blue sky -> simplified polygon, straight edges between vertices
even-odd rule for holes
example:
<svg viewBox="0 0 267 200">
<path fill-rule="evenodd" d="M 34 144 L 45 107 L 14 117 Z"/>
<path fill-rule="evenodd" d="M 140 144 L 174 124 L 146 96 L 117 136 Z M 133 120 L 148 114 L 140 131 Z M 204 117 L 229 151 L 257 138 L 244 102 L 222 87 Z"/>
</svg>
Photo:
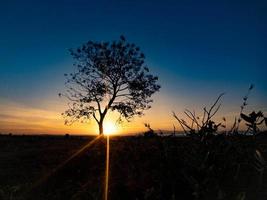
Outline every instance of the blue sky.
<svg viewBox="0 0 267 200">
<path fill-rule="evenodd" d="M 69 48 L 76 47 L 89 40 L 105 41 L 116 40 L 122 33 L 130 41 L 140 46 L 146 56 L 148 64 L 153 72 L 159 76 L 162 87 L 161 92 L 155 97 L 155 104 L 164 108 L 169 116 L 171 110 L 182 110 L 184 106 L 197 108 L 210 103 L 220 92 L 227 92 L 224 101 L 225 112 L 237 112 L 243 95 L 251 82 L 256 85 L 251 98 L 251 103 L 255 107 L 266 111 L 267 105 L 267 58 L 266 54 L 267 50 L 267 1 L 173 1 L 169 0 L 159 1 L 129 1 L 117 0 L 101 1 L 77 0 L 55 1 L 12 1 L 0 2 L 0 100 L 1 102 L 9 102 L 37 109 L 58 111 L 60 102 L 56 94 L 63 89 L 64 83 L 63 74 L 72 71 L 72 59 L 68 52 Z M 148 114 L 147 120 L 153 124 Z M 162 112 L 155 109 L 150 112 Z"/>
</svg>

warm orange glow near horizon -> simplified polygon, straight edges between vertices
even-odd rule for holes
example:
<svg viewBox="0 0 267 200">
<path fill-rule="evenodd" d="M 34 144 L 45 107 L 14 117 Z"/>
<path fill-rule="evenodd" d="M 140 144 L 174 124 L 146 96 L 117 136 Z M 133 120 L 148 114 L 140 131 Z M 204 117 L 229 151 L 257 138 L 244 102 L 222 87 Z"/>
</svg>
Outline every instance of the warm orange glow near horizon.
<svg viewBox="0 0 267 200">
<path fill-rule="evenodd" d="M 104 135 L 113 135 L 117 133 L 118 135 L 118 128 L 115 123 L 111 122 L 112 121 L 106 121 L 108 122 L 104 122 L 104 128 L 103 126 Z"/>
<path fill-rule="evenodd" d="M 53 99 L 44 99 L 43 102 L 38 101 L 35 105 L 31 106 L 24 103 L 14 102 L 6 100 L 0 98 L 0 133 L 29 134 L 51 134 L 62 135 L 66 134 L 77 135 L 98 135 L 98 125 L 93 119 L 88 123 L 82 123 L 76 122 L 70 126 L 64 125 L 64 120 L 60 114 L 66 109 L 66 103 L 57 98 Z M 174 124 L 176 131 L 183 131 L 178 123 L 172 116 L 172 111 L 176 112 L 178 116 L 186 120 L 186 118 L 183 113 L 185 108 L 198 108 L 202 106 L 195 105 L 189 100 L 185 101 L 182 97 L 178 103 L 175 99 L 172 99 L 163 94 L 162 96 L 155 96 L 154 101 L 150 110 L 145 111 L 145 115 L 141 117 L 135 117 L 129 122 L 125 121 L 121 124 L 117 124 L 118 115 L 113 112 L 109 112 L 104 121 L 104 131 L 106 134 L 119 135 L 124 135 L 136 133 L 143 133 L 147 130 L 144 126 L 144 123 L 150 123 L 151 127 L 156 131 L 172 131 Z M 234 106 L 232 102 L 230 102 L 222 108 L 215 117 L 215 121 L 221 122 L 222 115 L 227 118 L 227 128 L 231 127 L 235 117 L 239 115 L 239 106 Z M 195 110 L 201 117 L 202 110 L 200 109 Z M 248 113 L 253 109 L 248 106 L 246 113 Z M 199 103 L 205 105 L 210 104 L 204 101 Z M 243 122 L 240 127 L 244 127 Z M 260 106 L 259 109 L 264 110 Z M 257 105 L 256 103 L 251 105 Z"/>
</svg>

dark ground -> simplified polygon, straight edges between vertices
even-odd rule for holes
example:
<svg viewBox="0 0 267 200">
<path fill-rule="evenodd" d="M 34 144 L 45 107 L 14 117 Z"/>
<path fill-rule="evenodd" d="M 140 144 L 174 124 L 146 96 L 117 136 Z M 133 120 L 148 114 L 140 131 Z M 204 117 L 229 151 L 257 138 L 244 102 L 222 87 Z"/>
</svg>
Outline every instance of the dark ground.
<svg viewBox="0 0 267 200">
<path fill-rule="evenodd" d="M 215 141 L 210 149 L 204 151 L 198 142 L 188 138 L 177 137 L 173 138 L 167 137 L 146 138 L 139 136 L 137 137 L 110 137 L 110 167 L 109 190 L 109 199 L 115 200 L 148 199 L 154 200 L 161 199 L 236 199 L 267 200 L 267 172 L 260 173 L 252 167 L 254 161 L 244 157 L 256 148 L 263 153 L 263 157 L 267 159 L 267 136 L 256 140 L 249 138 L 231 141 L 231 145 L 227 142 L 222 144 Z M 91 146 L 87 148 L 68 162 L 64 162 L 79 149 L 94 139 L 94 137 L 76 137 L 36 136 L 2 136 L 0 138 L 0 200 L 15 200 L 19 199 L 44 200 L 68 199 L 79 200 L 103 199 L 105 179 L 106 139 L 101 137 Z M 208 161 L 203 162 L 206 158 L 205 151 L 211 154 Z M 238 174 L 236 168 L 235 162 L 239 163 Z M 216 153 L 212 154 L 212 149 L 216 149 Z M 233 149 L 227 152 L 223 149 Z"/>
</svg>

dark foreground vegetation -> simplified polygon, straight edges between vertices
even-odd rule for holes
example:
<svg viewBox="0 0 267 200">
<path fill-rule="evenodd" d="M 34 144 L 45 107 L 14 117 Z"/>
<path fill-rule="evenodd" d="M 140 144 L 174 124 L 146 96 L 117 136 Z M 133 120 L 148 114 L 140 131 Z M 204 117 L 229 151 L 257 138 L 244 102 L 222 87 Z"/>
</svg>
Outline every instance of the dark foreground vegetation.
<svg viewBox="0 0 267 200">
<path fill-rule="evenodd" d="M 249 199 L 253 200 L 262 199 L 267 199 L 267 175 L 264 170 L 266 166 L 264 161 L 267 157 L 267 140 L 266 133 L 262 133 L 255 136 L 229 136 L 223 135 L 211 136 L 203 141 L 189 137 L 145 137 L 141 136 L 129 137 L 110 137 L 110 165 L 109 198 L 113 200 L 149 199 L 153 200 L 162 199 L 166 200 L 171 199 Z M 0 200 L 28 199 L 41 200 L 67 199 L 78 200 L 103 199 L 105 177 L 106 139 L 102 137 L 68 162 L 64 162 L 76 151 L 94 139 L 94 137 L 19 136 L 1 136 L 0 137 Z"/>
<path fill-rule="evenodd" d="M 222 117 L 222 122 L 217 122 L 213 119 L 220 107 L 221 94 L 210 107 L 203 107 L 203 114 L 198 115 L 193 111 L 185 110 L 184 115 L 185 119 L 172 112 L 174 117 L 184 132 L 183 136 L 177 136 L 174 129 L 173 134 L 156 133 L 148 122 L 144 125 L 149 130 L 140 136 L 110 137 L 110 141 L 102 135 L 95 137 L 74 137 L 69 135 L 61 136 L 22 136 L 2 135 L 0 139 L 0 200 L 93 200 L 104 199 L 106 191 L 108 199 L 115 200 L 206 200 L 267 200 L 267 176 L 266 172 L 267 146 L 267 132 L 261 129 L 263 125 L 267 126 L 266 114 L 261 111 L 246 113 L 245 109 L 249 93 L 253 88 L 252 84 L 243 99 L 239 115 L 230 126 L 226 119 Z M 106 181 L 109 176 L 109 191 L 105 190 Z M 106 160 L 109 154 L 109 170 L 106 170 Z M 241 122 L 246 129 L 240 132 Z"/>
</svg>

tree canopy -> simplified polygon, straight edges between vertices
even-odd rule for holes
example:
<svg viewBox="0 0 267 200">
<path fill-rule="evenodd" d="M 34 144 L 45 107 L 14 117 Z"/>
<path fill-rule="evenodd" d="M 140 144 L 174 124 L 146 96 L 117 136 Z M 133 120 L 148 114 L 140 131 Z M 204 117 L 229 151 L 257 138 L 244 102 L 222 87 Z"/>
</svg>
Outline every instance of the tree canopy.
<svg viewBox="0 0 267 200">
<path fill-rule="evenodd" d="M 124 119 L 128 121 L 134 116 L 139 116 L 143 115 L 143 111 L 150 108 L 152 100 L 151 96 L 161 88 L 157 83 L 159 77 L 150 74 L 148 66 L 145 63 L 145 55 L 141 52 L 139 47 L 132 43 L 128 43 L 122 35 L 118 41 L 108 42 L 96 42 L 90 41 L 84 44 L 80 48 L 71 49 L 70 52 L 75 61 L 74 65 L 75 69 L 74 73 L 66 74 L 67 80 L 65 84 L 67 89 L 64 93 L 60 94 L 70 100 L 69 107 L 62 115 L 65 117 L 65 124 L 71 124 L 76 121 L 86 121 L 92 118 L 99 124 L 99 133 L 103 134 L 103 122 L 105 117 L 109 110 L 118 112 L 120 121 Z"/>
</svg>

